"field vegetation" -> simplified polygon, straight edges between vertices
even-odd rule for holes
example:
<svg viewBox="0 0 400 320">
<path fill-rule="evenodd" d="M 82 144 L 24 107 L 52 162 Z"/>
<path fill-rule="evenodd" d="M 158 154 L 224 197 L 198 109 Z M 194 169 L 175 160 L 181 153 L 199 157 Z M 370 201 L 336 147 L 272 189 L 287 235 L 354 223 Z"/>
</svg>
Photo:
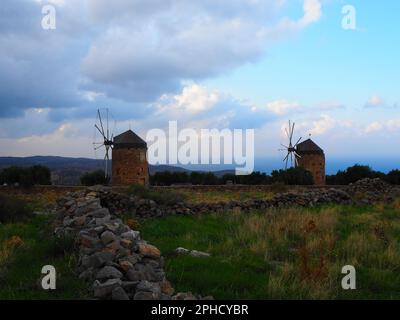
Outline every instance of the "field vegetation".
<svg viewBox="0 0 400 320">
<path fill-rule="evenodd" d="M 309 210 L 296 208 L 282 209 L 273 209 L 261 212 L 243 213 L 239 211 L 216 213 L 193 217 L 182 217 L 174 216 L 163 219 L 151 219 L 141 222 L 141 229 L 144 238 L 159 246 L 166 259 L 166 268 L 169 278 L 179 291 L 192 291 L 206 295 L 210 294 L 219 299 L 400 299 L 400 200 L 391 205 L 377 205 L 373 207 L 329 206 Z M 342 268 L 346 265 L 353 265 L 357 272 L 357 290 L 346 291 L 341 288 Z M 177 246 L 209 252 L 212 256 L 208 258 L 175 255 Z"/>
</svg>

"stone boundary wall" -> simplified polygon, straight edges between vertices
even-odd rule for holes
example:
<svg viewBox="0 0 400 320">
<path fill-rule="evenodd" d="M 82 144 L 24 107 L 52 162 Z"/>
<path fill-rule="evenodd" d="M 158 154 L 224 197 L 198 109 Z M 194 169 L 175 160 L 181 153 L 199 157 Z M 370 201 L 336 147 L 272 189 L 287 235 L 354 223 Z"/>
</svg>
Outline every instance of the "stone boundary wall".
<svg viewBox="0 0 400 320">
<path fill-rule="evenodd" d="M 93 188 L 69 193 L 57 201 L 57 214 L 55 224 L 55 236 L 60 238 L 67 237 L 74 237 L 76 244 L 79 249 L 79 260 L 77 268 L 79 278 L 91 284 L 91 292 L 94 299 L 128 300 L 194 300 L 203 298 L 189 293 L 180 293 L 174 294 L 174 290 L 169 282 L 163 269 L 164 262 L 159 249 L 142 239 L 139 232 L 132 229 L 122 222 L 120 218 L 101 205 L 98 189 Z M 210 299 L 213 297 L 207 297 L 203 299 Z"/>
<path fill-rule="evenodd" d="M 240 210 L 244 211 L 259 210 L 270 208 L 278 208 L 294 206 L 307 207 L 312 207 L 325 204 L 338 204 L 347 205 L 351 204 L 370 205 L 379 202 L 389 202 L 400 196 L 400 191 L 399 187 L 390 186 L 378 179 L 366 179 L 358 182 L 345 188 L 314 188 L 310 190 L 300 191 L 301 190 L 284 193 L 278 193 L 270 199 L 260 199 L 241 201 L 231 201 L 215 203 L 195 203 L 181 202 L 170 205 L 165 205 L 159 204 L 150 199 L 141 199 L 135 196 L 131 196 L 125 193 L 119 193 L 110 188 L 102 188 L 99 193 L 103 206 L 107 207 L 112 212 L 118 214 L 123 212 L 135 216 L 142 218 L 167 216 L 177 214 L 189 215 L 231 210 Z"/>
</svg>

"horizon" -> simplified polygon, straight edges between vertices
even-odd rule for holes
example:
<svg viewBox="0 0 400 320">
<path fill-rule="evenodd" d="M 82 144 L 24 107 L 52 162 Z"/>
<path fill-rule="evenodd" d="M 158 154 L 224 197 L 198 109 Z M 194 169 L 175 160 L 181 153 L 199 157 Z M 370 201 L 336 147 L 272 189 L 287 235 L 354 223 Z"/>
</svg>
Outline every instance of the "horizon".
<svg viewBox="0 0 400 320">
<path fill-rule="evenodd" d="M 372 170 L 385 173 L 386 174 L 393 170 L 400 170 L 400 166 L 398 163 L 397 159 L 383 158 L 377 158 L 371 159 L 368 163 L 364 161 L 360 161 L 356 159 L 330 158 L 326 163 L 326 175 L 333 175 L 340 171 L 342 171 L 352 166 L 357 165 L 369 166 Z M 256 159 L 254 172 L 258 171 L 264 173 L 269 174 L 274 170 L 285 169 L 282 160 L 275 158 L 267 158 L 265 159 Z M 177 167 L 193 171 L 208 171 L 212 172 L 230 170 L 234 170 L 234 166 L 224 165 L 186 165 L 150 164 L 154 166 L 164 166 Z M 49 157 L 78 159 L 98 161 L 103 161 L 103 159 L 86 157 L 68 157 L 53 155 L 36 155 L 32 156 L 19 157 L 9 156 L 0 156 L 0 158 L 45 158 Z"/>
</svg>

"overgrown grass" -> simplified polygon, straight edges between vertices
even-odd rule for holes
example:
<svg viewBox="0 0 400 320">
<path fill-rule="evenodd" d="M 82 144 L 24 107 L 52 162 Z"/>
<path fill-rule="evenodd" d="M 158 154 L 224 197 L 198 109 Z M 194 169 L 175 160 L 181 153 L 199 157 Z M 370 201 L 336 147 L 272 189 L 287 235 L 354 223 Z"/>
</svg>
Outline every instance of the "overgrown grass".
<svg viewBox="0 0 400 320">
<path fill-rule="evenodd" d="M 37 216 L 28 222 L 0 225 L 0 299 L 78 299 L 86 297 L 86 284 L 79 280 L 74 271 L 77 262 L 72 240 L 70 239 L 63 239 L 55 241 L 51 233 L 49 217 Z M 41 268 L 46 265 L 52 265 L 56 268 L 57 276 L 57 289 L 48 291 L 41 289 Z"/>
<path fill-rule="evenodd" d="M 24 200 L 19 197 L 6 195 L 7 194 L 0 194 L 0 223 L 18 222 L 28 219 L 32 214 L 32 208 L 28 204 L 28 202 Z"/>
<path fill-rule="evenodd" d="M 182 202 L 186 200 L 186 196 L 182 193 L 177 191 L 171 190 L 163 190 L 163 192 L 158 192 L 154 190 L 145 187 L 141 185 L 133 185 L 128 189 L 128 193 L 132 195 L 137 196 L 143 199 L 149 199 L 154 201 L 162 205 L 168 205 L 175 204 L 179 202 Z"/>
<path fill-rule="evenodd" d="M 219 299 L 400 299 L 400 201 L 390 205 L 378 205 L 373 207 L 329 206 L 309 210 L 296 208 L 249 213 L 245 214 L 239 211 L 191 217 L 174 216 L 163 219 L 149 219 L 141 222 L 141 230 L 144 238 L 160 247 L 166 259 L 166 269 L 169 278 L 178 291 L 191 291 L 206 295 L 210 294 Z M 357 290 L 344 291 L 341 287 L 342 267 L 349 264 L 355 266 L 357 273 Z M 194 258 L 187 256 L 175 256 L 174 249 L 181 246 L 190 249 L 206 251 L 213 255 L 209 258 Z"/>
<path fill-rule="evenodd" d="M 246 191 L 224 190 L 216 190 L 210 191 L 187 189 L 188 190 L 182 189 L 183 190 L 175 191 L 184 195 L 188 202 L 193 203 L 208 203 L 227 202 L 232 200 L 241 201 L 259 199 L 271 199 L 274 194 L 273 192 L 259 191 L 256 190 L 252 191 Z"/>
</svg>

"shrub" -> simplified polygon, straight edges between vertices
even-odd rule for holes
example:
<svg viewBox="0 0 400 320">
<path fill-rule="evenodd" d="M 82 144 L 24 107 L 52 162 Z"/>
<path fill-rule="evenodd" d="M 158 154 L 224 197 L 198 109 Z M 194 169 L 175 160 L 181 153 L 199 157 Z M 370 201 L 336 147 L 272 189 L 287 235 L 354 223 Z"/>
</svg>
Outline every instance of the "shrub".
<svg viewBox="0 0 400 320">
<path fill-rule="evenodd" d="M 12 166 L 2 170 L 0 177 L 0 183 L 14 184 L 17 183 L 24 187 L 30 187 L 37 184 L 42 185 L 51 185 L 51 174 L 50 169 L 44 166 L 40 165 L 36 165 L 31 167 L 22 167 Z"/>
<path fill-rule="evenodd" d="M 386 181 L 391 184 L 400 185 L 400 170 L 392 170 L 387 174 Z"/>
<path fill-rule="evenodd" d="M 105 185 L 109 183 L 109 179 L 105 177 L 105 172 L 102 170 L 97 170 L 92 172 L 88 172 L 81 176 L 80 180 L 82 185 L 87 186 L 101 185 Z"/>
<path fill-rule="evenodd" d="M 24 200 L 21 199 L 14 196 L 10 196 L 2 194 L 0 194 L 0 223 L 6 223 L 19 222 L 24 220 L 29 217 L 32 213 L 31 209 Z"/>
<path fill-rule="evenodd" d="M 314 183 L 312 174 L 308 171 L 301 167 L 298 167 L 294 168 L 290 168 L 286 170 L 280 170 L 278 171 L 276 170 L 272 172 L 272 181 L 275 183 L 283 183 L 287 185 L 311 185 Z"/>
<path fill-rule="evenodd" d="M 177 192 L 173 190 L 168 190 L 156 191 L 145 187 L 141 185 L 133 185 L 129 188 L 128 193 L 132 195 L 137 196 L 143 199 L 151 199 L 159 204 L 168 205 L 175 204 L 179 202 L 183 202 L 186 198 L 184 194 Z"/>
</svg>

